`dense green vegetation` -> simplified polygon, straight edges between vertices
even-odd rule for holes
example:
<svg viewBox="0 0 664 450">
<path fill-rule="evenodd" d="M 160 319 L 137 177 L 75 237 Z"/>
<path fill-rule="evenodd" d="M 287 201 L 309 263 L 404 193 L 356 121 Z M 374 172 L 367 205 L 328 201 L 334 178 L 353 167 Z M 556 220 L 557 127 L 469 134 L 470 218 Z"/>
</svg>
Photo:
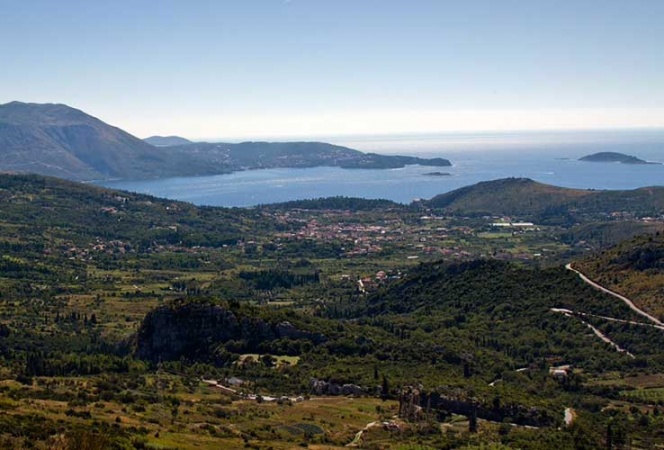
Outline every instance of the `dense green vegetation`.
<svg viewBox="0 0 664 450">
<path fill-rule="evenodd" d="M 597 220 L 608 217 L 658 217 L 664 209 L 664 188 L 660 187 L 641 188 L 629 191 L 606 191 L 571 189 L 542 184 L 529 179 L 519 178 L 506 179 L 483 182 L 434 197 L 423 203 L 430 207 L 453 213 L 469 215 L 505 215 L 523 217 L 545 223 L 573 224 L 580 221 Z"/>
<path fill-rule="evenodd" d="M 489 219 L 415 205 L 407 208 L 389 202 L 334 198 L 246 209 L 198 208 L 192 205 L 34 176 L 2 175 L 0 179 L 0 440 L 0 448 L 294 448 L 338 448 L 355 441 L 364 448 L 624 448 L 628 442 L 639 448 L 664 444 L 661 390 L 664 386 L 664 331 L 648 325 L 622 302 L 590 287 L 562 265 L 571 257 L 641 231 L 656 231 L 658 224 L 631 217 L 598 217 L 574 211 L 574 224 L 537 225 L 531 229 L 496 230 Z M 577 267 L 631 296 L 638 285 L 655 300 L 662 289 L 661 236 L 652 233 L 582 260 Z M 589 325 L 625 351 L 601 340 Z M 564 422 L 566 408 L 574 420 Z"/>
<path fill-rule="evenodd" d="M 393 209 L 404 210 L 404 206 L 393 201 L 381 199 L 367 199 L 338 196 L 325 198 L 298 200 L 271 205 L 264 206 L 264 208 L 282 210 L 295 209 L 318 210 L 346 210 L 355 212 L 360 211 Z"/>
<path fill-rule="evenodd" d="M 605 286 L 613 290 L 628 296 L 646 311 L 660 318 L 664 318 L 664 292 L 661 287 L 664 282 L 664 237 L 662 232 L 658 232 L 630 239 L 604 251 L 590 259 L 582 260 L 578 266 L 585 273 Z"/>
</svg>

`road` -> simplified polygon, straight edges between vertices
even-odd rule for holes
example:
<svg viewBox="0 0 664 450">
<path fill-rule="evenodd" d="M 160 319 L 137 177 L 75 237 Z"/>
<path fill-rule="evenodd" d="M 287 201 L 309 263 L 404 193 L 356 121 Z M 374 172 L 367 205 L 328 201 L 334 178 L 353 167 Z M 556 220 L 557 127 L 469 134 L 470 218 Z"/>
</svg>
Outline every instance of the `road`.
<svg viewBox="0 0 664 450">
<path fill-rule="evenodd" d="M 649 320 L 660 327 L 664 327 L 664 323 L 659 320 L 653 316 L 647 313 L 636 306 L 631 300 L 626 297 L 600 285 L 590 279 L 582 273 L 572 267 L 572 263 L 568 263 L 565 268 L 578 274 L 581 279 L 588 284 L 594 288 L 601 291 L 613 296 L 619 299 L 629 306 L 633 311 Z"/>
<path fill-rule="evenodd" d="M 605 335 L 598 329 L 587 322 L 578 317 L 576 318 L 582 322 L 582 323 L 592 330 L 594 334 L 606 343 L 607 343 L 613 347 L 619 352 L 625 354 L 633 359 L 636 357 L 632 353 L 621 347 Z M 561 313 L 568 317 L 573 317 L 578 314 L 571 310 L 560 308 L 551 308 L 551 311 L 554 312 Z M 578 313 L 579 315 L 584 313 Z"/>
<path fill-rule="evenodd" d="M 647 323 L 629 320 L 613 318 L 611 317 L 575 311 L 563 308 L 551 308 L 552 311 L 562 313 L 568 313 L 573 315 L 586 317 L 597 318 L 612 322 L 630 324 L 630 325 L 641 326 L 658 329 L 664 331 L 664 327 L 650 323 Z"/>
</svg>

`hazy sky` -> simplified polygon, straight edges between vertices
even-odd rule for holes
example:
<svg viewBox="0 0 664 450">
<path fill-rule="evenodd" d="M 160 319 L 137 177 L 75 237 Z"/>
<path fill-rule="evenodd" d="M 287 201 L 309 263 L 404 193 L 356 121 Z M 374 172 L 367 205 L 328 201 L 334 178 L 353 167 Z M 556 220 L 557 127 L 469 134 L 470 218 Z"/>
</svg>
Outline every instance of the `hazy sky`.
<svg viewBox="0 0 664 450">
<path fill-rule="evenodd" d="M 4 58 L 0 74 L 0 104 L 13 100 L 67 103 L 142 137 L 154 134 L 178 134 L 191 138 L 222 138 L 332 135 L 406 132 L 664 126 L 664 0 L 265 0 L 163 1 L 0 0 L 0 53 Z"/>
</svg>

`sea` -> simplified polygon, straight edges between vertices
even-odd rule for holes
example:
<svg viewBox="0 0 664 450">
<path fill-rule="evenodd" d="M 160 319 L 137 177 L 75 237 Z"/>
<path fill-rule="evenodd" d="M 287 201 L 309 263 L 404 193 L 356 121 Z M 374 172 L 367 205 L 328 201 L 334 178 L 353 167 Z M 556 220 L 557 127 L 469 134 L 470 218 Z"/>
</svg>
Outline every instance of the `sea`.
<svg viewBox="0 0 664 450">
<path fill-rule="evenodd" d="M 603 151 L 620 152 L 653 162 L 664 162 L 664 129 L 642 129 L 637 130 L 532 132 L 510 133 L 462 133 L 378 136 L 328 137 L 317 139 L 367 152 L 446 158 L 452 162 L 452 167 L 431 167 L 415 165 L 397 169 L 344 169 L 329 167 L 298 169 L 268 169 L 244 171 L 221 175 L 134 181 L 99 181 L 102 186 L 188 202 L 198 205 L 233 207 L 247 207 L 293 200 L 341 196 L 391 200 L 401 203 L 409 203 L 417 199 L 427 199 L 452 190 L 479 182 L 510 177 L 522 177 L 557 186 L 587 189 L 633 189 L 647 186 L 664 185 L 664 164 L 637 165 L 583 162 L 578 160 L 582 156 Z M 431 172 L 441 172 L 450 175 L 434 176 Z"/>
</svg>

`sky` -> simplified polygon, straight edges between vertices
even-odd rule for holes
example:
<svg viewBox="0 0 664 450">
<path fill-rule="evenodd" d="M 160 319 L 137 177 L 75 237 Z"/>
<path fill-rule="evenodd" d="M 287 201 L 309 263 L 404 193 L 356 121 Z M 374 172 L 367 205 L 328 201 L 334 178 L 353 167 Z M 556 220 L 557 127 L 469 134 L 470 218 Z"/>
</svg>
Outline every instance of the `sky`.
<svg viewBox="0 0 664 450">
<path fill-rule="evenodd" d="M 68 104 L 141 137 L 176 134 L 192 139 L 223 139 L 484 131 L 664 127 L 664 0 L 215 0 L 161 1 L 0 0 L 0 50 L 4 63 L 0 72 L 0 103 L 14 101 Z"/>
</svg>

